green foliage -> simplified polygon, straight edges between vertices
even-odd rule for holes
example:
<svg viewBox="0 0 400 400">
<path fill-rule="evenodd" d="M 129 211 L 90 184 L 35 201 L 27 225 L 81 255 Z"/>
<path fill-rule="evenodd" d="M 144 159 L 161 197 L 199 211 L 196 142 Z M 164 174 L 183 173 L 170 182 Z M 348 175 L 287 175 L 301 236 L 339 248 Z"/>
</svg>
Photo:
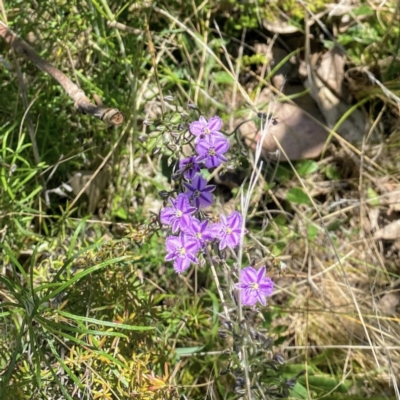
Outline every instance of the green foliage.
<svg viewBox="0 0 400 400">
<path fill-rule="evenodd" d="M 303 189 L 298 187 L 294 187 L 288 190 L 287 197 L 286 197 L 288 201 L 299 204 L 305 204 L 310 205 L 311 203 L 310 199 L 307 193 L 305 193 Z"/>
<path fill-rule="evenodd" d="M 163 204 L 157 192 L 168 189 L 174 170 L 174 160 L 182 149 L 194 143 L 175 139 L 200 113 L 212 115 L 217 109 L 224 119 L 247 115 L 248 108 L 231 110 L 228 101 L 234 80 L 222 49 L 241 37 L 241 29 L 261 29 L 264 20 L 276 20 L 284 13 L 290 24 L 303 28 L 305 8 L 315 14 L 329 2 L 268 1 L 264 0 L 189 2 L 184 4 L 179 0 L 156 3 L 194 33 L 193 37 L 181 26 L 147 6 L 147 1 L 43 1 L 31 2 L 12 0 L 5 3 L 7 17 L 11 27 L 43 57 L 69 76 L 91 98 L 97 93 L 107 106 L 123 109 L 127 122 L 121 129 L 110 129 L 100 121 L 75 112 L 73 103 L 56 82 L 21 57 L 16 57 L 24 79 L 19 81 L 13 53 L 0 41 L 1 56 L 14 68 L 9 70 L 0 65 L 0 201 L 1 274 L 0 279 L 0 399 L 64 399 L 88 397 L 102 399 L 162 399 L 184 394 L 189 399 L 234 398 L 232 377 L 219 376 L 223 362 L 227 361 L 226 344 L 218 339 L 221 305 L 215 294 L 216 286 L 208 268 L 197 268 L 190 276 L 178 277 L 164 261 L 164 233 L 160 231 L 156 214 Z M 293 210 L 311 208 L 309 196 L 295 179 L 289 164 L 281 163 L 275 168 L 271 168 L 256 203 L 263 206 L 265 192 L 283 188 L 284 209 L 272 214 L 269 225 L 260 234 L 260 221 L 256 217 L 248 222 L 249 234 L 261 236 L 260 240 L 276 257 L 284 255 L 289 245 L 305 236 L 311 242 L 318 241 L 321 228 L 313 222 L 308 223 L 302 233 L 292 224 Z M 338 36 L 338 41 L 347 48 L 353 63 L 376 61 L 397 53 L 399 28 L 395 23 L 388 31 L 392 15 L 384 9 L 378 12 L 361 3 L 351 14 L 363 18 Z M 72 207 L 76 194 L 65 191 L 63 198 L 50 190 L 64 188 L 76 171 L 95 171 L 104 160 L 110 173 L 107 189 L 91 218 L 82 199 Z M 349 380 L 341 381 L 341 371 L 322 371 L 317 368 L 326 362 L 315 358 L 315 367 L 297 382 L 291 393 L 293 398 L 308 398 L 309 394 L 326 398 L 360 398 L 349 393 Z M 294 167 L 307 186 L 314 174 L 323 173 L 330 180 L 341 180 L 341 170 L 335 165 L 320 165 L 314 161 L 300 161 Z M 232 135 L 233 167 L 251 171 L 252 165 L 242 143 Z M 281 307 L 266 311 L 263 328 L 268 329 L 287 312 Z M 267 63 L 264 55 L 245 54 L 240 62 L 245 68 Z M 285 324 L 271 328 L 278 346 L 290 339 Z M 156 80 L 146 29 L 150 31 L 159 60 Z M 392 90 L 398 90 L 396 63 L 383 74 L 390 79 Z M 139 31 L 135 34 L 110 28 L 108 24 L 115 20 Z M 272 69 L 266 79 L 270 79 L 289 58 L 302 52 L 297 48 Z M 220 191 L 221 204 L 240 198 L 240 188 L 234 188 L 226 199 Z M 159 83 L 163 96 L 172 95 L 172 100 L 165 101 L 166 112 L 160 115 Z M 335 220 L 326 227 L 333 234 L 339 233 L 343 226 L 342 220 Z M 371 205 L 378 206 L 377 194 L 372 188 L 365 191 Z M 289 379 L 305 368 L 300 362 L 284 376 Z M 214 18 L 220 25 L 223 39 L 214 31 Z M 21 102 L 21 91 L 26 91 L 29 108 Z M 186 107 L 195 98 L 200 110 Z M 254 367 L 261 366 L 260 360 L 254 356 Z M 207 351 L 222 351 L 220 355 L 208 355 Z M 151 120 L 146 129 L 141 123 L 144 119 Z M 295 262 L 304 256 L 294 255 Z"/>
</svg>

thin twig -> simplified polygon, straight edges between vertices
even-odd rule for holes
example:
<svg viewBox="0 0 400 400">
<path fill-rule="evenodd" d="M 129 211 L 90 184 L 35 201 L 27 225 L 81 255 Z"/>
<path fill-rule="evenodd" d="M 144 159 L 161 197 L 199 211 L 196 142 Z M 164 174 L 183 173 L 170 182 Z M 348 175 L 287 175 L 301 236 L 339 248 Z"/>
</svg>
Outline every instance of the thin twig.
<svg viewBox="0 0 400 400">
<path fill-rule="evenodd" d="M 14 49 L 16 53 L 21 55 L 33 62 L 37 67 L 52 76 L 63 88 L 68 95 L 74 101 L 74 105 L 77 111 L 85 114 L 89 114 L 101 120 L 105 123 L 111 126 L 118 126 L 122 124 L 124 120 L 123 114 L 117 108 L 108 108 L 100 104 L 93 104 L 85 94 L 84 91 L 75 84 L 63 73 L 58 69 L 38 55 L 35 50 L 8 28 L 6 24 L 0 21 L 0 37 L 2 37 L 6 43 Z"/>
</svg>

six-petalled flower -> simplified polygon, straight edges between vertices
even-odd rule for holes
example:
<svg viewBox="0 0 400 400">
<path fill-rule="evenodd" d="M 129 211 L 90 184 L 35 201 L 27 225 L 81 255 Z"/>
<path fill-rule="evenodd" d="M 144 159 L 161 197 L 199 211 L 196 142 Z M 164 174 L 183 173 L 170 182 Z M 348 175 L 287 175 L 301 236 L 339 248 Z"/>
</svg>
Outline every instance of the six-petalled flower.
<svg viewBox="0 0 400 400">
<path fill-rule="evenodd" d="M 196 160 L 197 156 L 191 156 L 184 159 L 179 162 L 179 171 L 183 173 L 184 178 L 189 180 L 194 178 L 195 175 L 199 172 L 200 172 L 200 165 Z"/>
<path fill-rule="evenodd" d="M 265 275 L 266 270 L 264 266 L 257 270 L 252 267 L 245 267 L 240 272 L 239 283 L 235 284 L 235 288 L 239 290 L 241 304 L 245 306 L 254 306 L 258 302 L 265 306 L 266 304 L 266 297 L 270 297 L 273 293 L 274 287 L 273 281 Z"/>
<path fill-rule="evenodd" d="M 207 241 L 212 241 L 214 238 L 214 236 L 209 228 L 209 223 L 207 220 L 201 221 L 196 218 L 192 218 L 191 228 L 186 231 L 185 234 L 194 238 L 198 243 L 201 249 L 205 247 Z"/>
<path fill-rule="evenodd" d="M 198 153 L 198 157 L 196 159 L 197 162 L 205 162 L 206 168 L 213 168 L 217 167 L 223 163 L 227 161 L 227 159 L 224 155 L 229 149 L 229 144 L 228 140 L 222 137 L 214 136 L 210 136 L 206 138 L 199 141 L 196 146 L 196 152 Z"/>
<path fill-rule="evenodd" d="M 186 187 L 186 191 L 184 193 L 190 200 L 193 205 L 198 209 L 201 207 L 207 207 L 211 205 L 213 201 L 213 196 L 211 192 L 215 189 L 216 185 L 207 185 L 207 180 L 200 176 L 201 175 L 197 175 L 192 179 L 191 183 L 185 182 L 184 185 Z"/>
<path fill-rule="evenodd" d="M 246 230 L 243 229 L 243 219 L 240 213 L 236 211 L 234 211 L 227 217 L 222 214 L 220 216 L 220 223 L 217 223 L 212 226 L 211 229 L 215 237 L 220 240 L 219 249 L 221 250 L 227 247 L 232 249 L 238 246 L 241 240 L 242 234 L 246 233 Z"/>
<path fill-rule="evenodd" d="M 166 261 L 174 261 L 174 268 L 177 273 L 181 273 L 189 268 L 190 264 L 193 263 L 197 264 L 198 260 L 196 254 L 199 248 L 198 242 L 193 238 L 186 235 L 182 232 L 179 236 L 171 236 L 167 237 L 166 242 L 166 246 L 167 254 L 165 258 Z"/>
<path fill-rule="evenodd" d="M 187 197 L 183 194 L 179 194 L 176 199 L 171 198 L 170 200 L 173 207 L 167 207 L 162 210 L 160 215 L 160 219 L 163 224 L 172 226 L 172 232 L 175 233 L 179 230 L 184 231 L 190 227 L 191 223 L 191 215 L 196 212 L 196 208 L 190 205 Z"/>
<path fill-rule="evenodd" d="M 197 137 L 197 141 L 198 140 L 205 138 L 209 136 L 216 136 L 223 137 L 223 134 L 219 131 L 222 127 L 222 120 L 217 116 L 212 117 L 208 121 L 202 116 L 200 116 L 199 120 L 191 123 L 190 126 L 190 131 L 193 135 Z"/>
</svg>

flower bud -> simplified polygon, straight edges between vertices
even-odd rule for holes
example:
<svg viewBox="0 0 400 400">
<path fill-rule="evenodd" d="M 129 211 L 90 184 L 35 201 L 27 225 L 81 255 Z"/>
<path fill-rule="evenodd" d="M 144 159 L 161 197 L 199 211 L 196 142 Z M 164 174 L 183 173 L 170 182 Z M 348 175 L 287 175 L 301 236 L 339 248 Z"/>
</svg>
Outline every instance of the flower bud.
<svg viewBox="0 0 400 400">
<path fill-rule="evenodd" d="M 278 364 L 283 365 L 285 363 L 285 359 L 283 355 L 279 353 L 275 353 L 273 356 L 273 358 Z"/>
<path fill-rule="evenodd" d="M 187 103 L 187 108 L 195 110 L 198 110 L 198 108 L 195 104 L 191 103 Z"/>
<path fill-rule="evenodd" d="M 226 375 L 231 371 L 228 369 L 223 369 L 225 370 L 221 370 L 220 375 L 222 376 Z"/>
<path fill-rule="evenodd" d="M 158 154 L 160 152 L 161 148 L 156 146 L 153 150 L 151 154 L 153 155 L 153 156 Z"/>
<path fill-rule="evenodd" d="M 219 330 L 218 332 L 218 336 L 222 338 L 224 338 L 228 337 L 228 332 L 224 330 Z"/>
<path fill-rule="evenodd" d="M 285 383 L 288 389 L 293 389 L 295 387 L 296 383 L 296 379 L 292 379 L 294 378 L 286 380 L 286 382 Z"/>
<path fill-rule="evenodd" d="M 145 143 L 148 139 L 147 136 L 143 135 L 140 135 L 138 138 L 138 139 L 141 143 Z"/>
<path fill-rule="evenodd" d="M 177 172 L 171 176 L 171 179 L 175 181 L 179 180 L 182 176 L 182 171 L 179 171 Z"/>
<path fill-rule="evenodd" d="M 152 125 L 153 123 L 153 121 L 149 120 L 147 120 L 147 119 L 143 121 L 143 125 L 148 126 Z"/>
<path fill-rule="evenodd" d="M 158 192 L 158 194 L 161 198 L 165 199 L 169 197 L 169 192 L 165 190 L 162 190 Z"/>
</svg>

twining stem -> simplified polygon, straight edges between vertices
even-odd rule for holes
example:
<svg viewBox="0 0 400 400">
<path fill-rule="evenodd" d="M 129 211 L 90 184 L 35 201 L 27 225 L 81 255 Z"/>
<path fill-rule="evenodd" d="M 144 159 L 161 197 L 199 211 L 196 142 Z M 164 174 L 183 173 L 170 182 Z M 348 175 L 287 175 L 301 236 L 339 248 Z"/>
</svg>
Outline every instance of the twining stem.
<svg viewBox="0 0 400 400">
<path fill-rule="evenodd" d="M 58 69 L 38 55 L 33 48 L 28 45 L 25 41 L 21 39 L 13 32 L 9 28 L 6 24 L 0 21 L 0 35 L 6 43 L 14 49 L 16 53 L 21 55 L 33 62 L 36 66 L 54 78 L 63 88 L 68 95 L 74 101 L 74 105 L 77 111 L 82 113 L 91 115 L 101 120 L 105 123 L 111 126 L 118 126 L 122 124 L 124 120 L 123 114 L 117 108 L 107 108 L 98 100 L 97 104 L 93 104 L 81 89 L 75 84 L 63 73 Z"/>
</svg>

